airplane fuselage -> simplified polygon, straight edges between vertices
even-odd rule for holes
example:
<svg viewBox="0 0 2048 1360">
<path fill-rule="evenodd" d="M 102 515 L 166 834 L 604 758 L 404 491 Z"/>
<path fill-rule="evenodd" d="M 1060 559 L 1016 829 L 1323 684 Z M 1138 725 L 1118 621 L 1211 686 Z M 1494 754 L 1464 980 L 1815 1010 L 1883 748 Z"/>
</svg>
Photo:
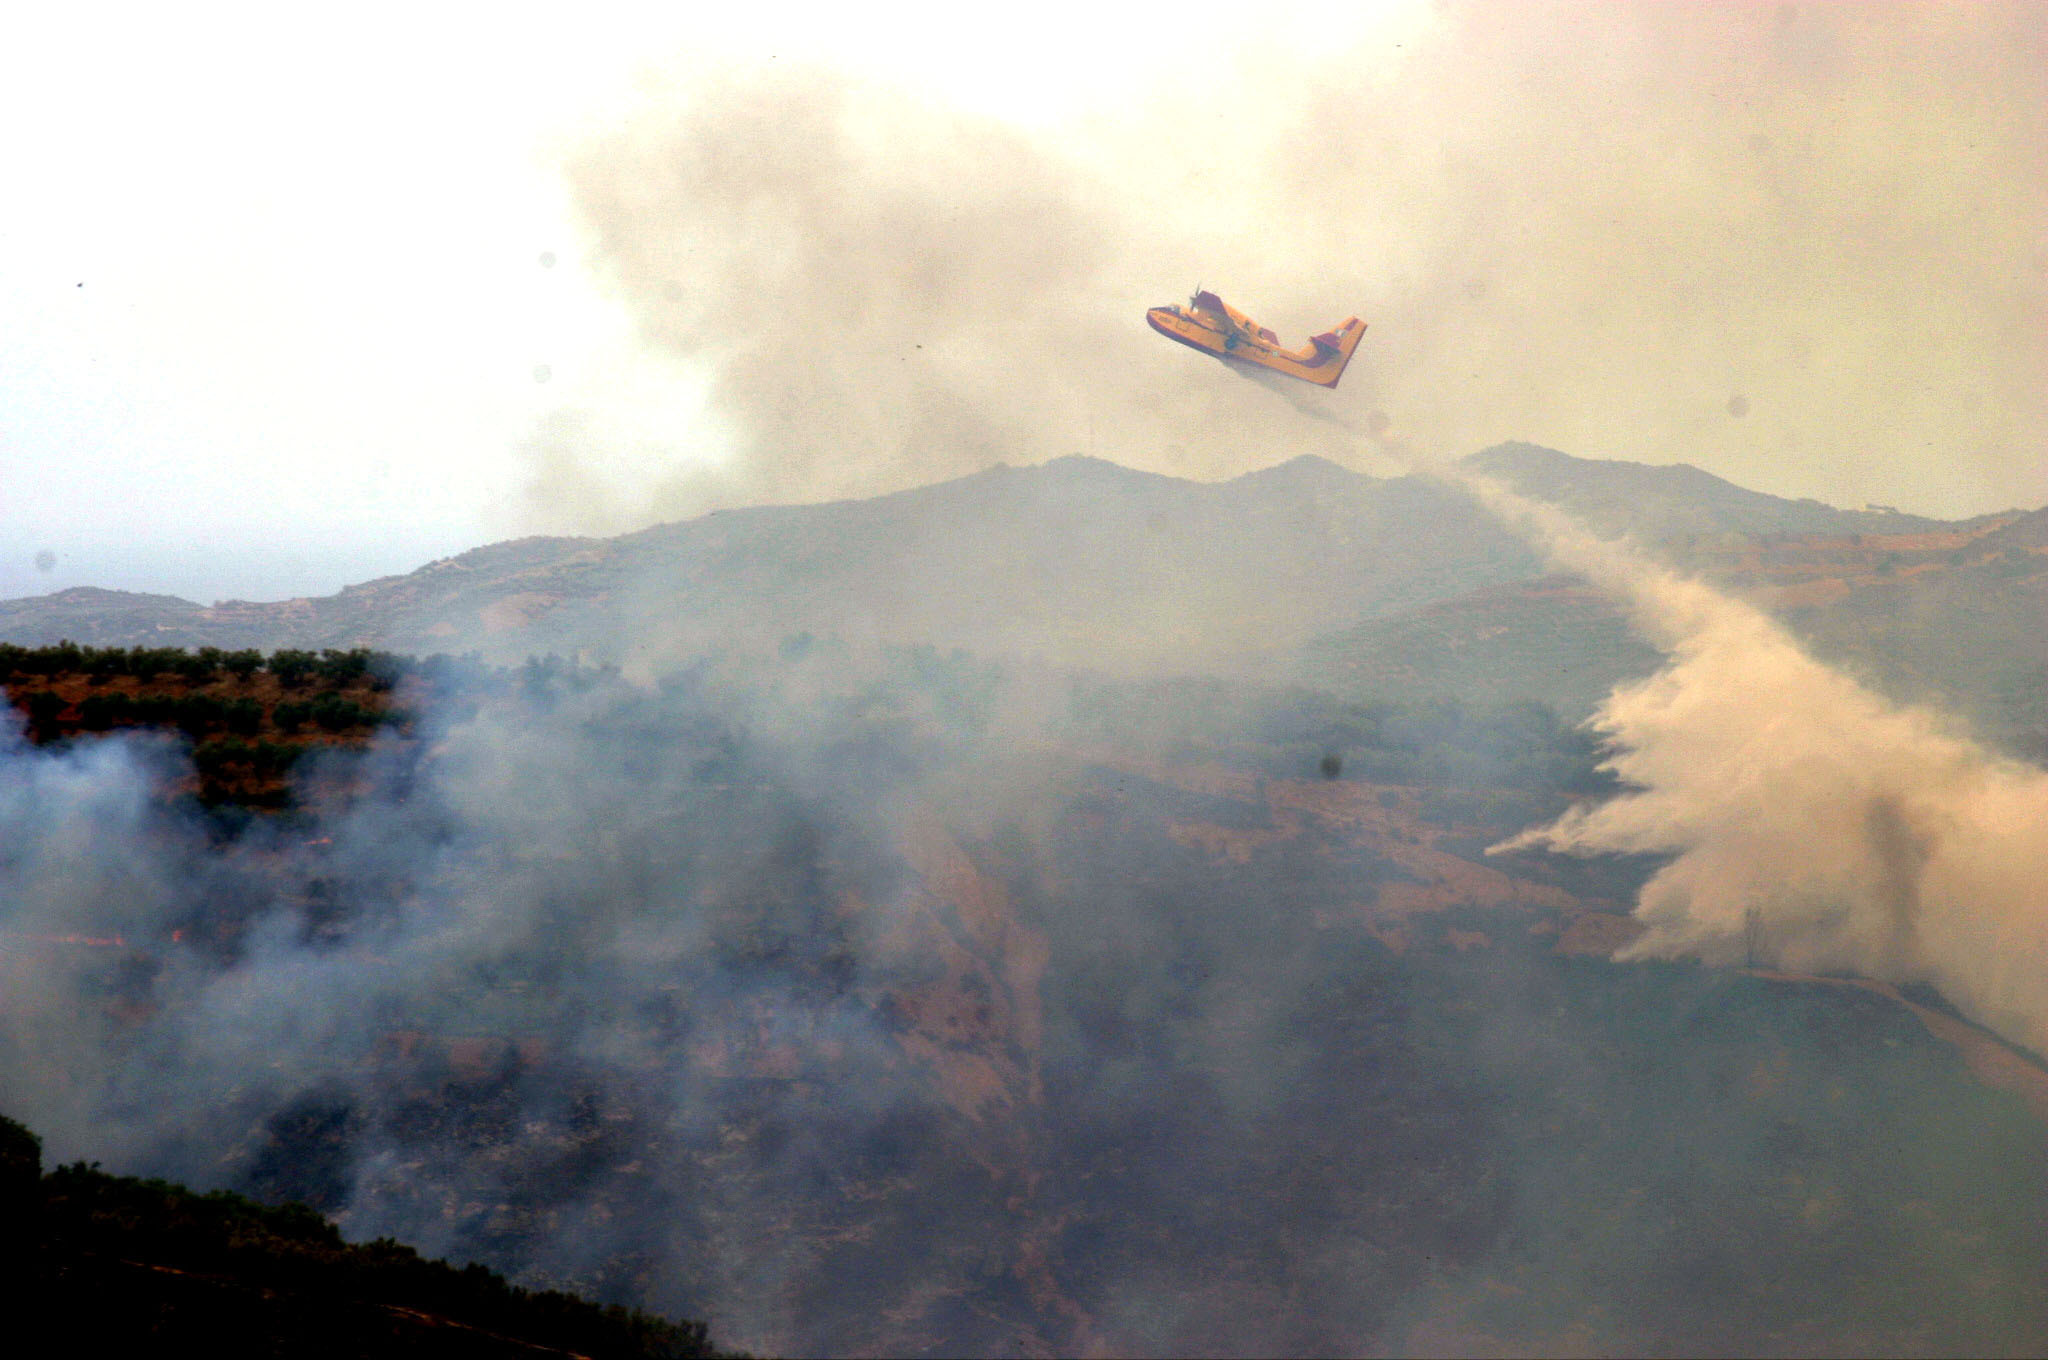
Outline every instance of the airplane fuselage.
<svg viewBox="0 0 2048 1360">
<path fill-rule="evenodd" d="M 1168 338 L 1224 361 L 1261 367 L 1332 389 L 1336 386 L 1366 326 L 1354 316 L 1332 332 L 1313 338 L 1306 347 L 1295 351 L 1281 348 L 1272 332 L 1256 325 L 1211 293 L 1198 291 L 1188 307 L 1164 306 L 1148 309 L 1147 320 L 1153 329 Z"/>
</svg>

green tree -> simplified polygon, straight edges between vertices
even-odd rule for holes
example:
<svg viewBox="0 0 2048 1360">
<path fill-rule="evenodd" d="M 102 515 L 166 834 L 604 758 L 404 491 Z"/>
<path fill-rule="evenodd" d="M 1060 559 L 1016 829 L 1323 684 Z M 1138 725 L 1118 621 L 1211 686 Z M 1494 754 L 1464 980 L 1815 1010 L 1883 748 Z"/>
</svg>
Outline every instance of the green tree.
<svg viewBox="0 0 2048 1360">
<path fill-rule="evenodd" d="M 284 689 L 296 689 L 302 687 L 313 675 L 319 665 L 319 659 L 312 652 L 295 649 L 281 649 L 272 653 L 266 665 Z"/>
</svg>

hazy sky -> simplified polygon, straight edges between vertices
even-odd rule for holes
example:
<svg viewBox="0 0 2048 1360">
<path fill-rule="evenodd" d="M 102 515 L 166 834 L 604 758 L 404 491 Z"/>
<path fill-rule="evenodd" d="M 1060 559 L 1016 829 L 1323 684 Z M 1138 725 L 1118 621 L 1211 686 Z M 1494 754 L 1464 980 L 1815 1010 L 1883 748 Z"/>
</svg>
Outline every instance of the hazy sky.
<svg viewBox="0 0 2048 1360">
<path fill-rule="evenodd" d="M 613 532 L 723 504 L 867 494 L 986 466 L 1084 451 L 1163 471 L 1218 478 L 1312 450 L 1376 472 L 1393 466 L 1340 429 L 1146 331 L 1141 310 L 1206 282 L 1295 342 L 1355 311 L 1372 325 L 1342 390 L 1298 394 L 1361 426 L 1377 411 L 1412 449 L 1445 457 L 1519 437 L 1585 456 L 1690 463 L 1775 494 L 1956 516 L 2048 500 L 2048 7 L 1541 4 L 1294 6 L 1263 24 L 1236 5 L 1038 5 L 992 21 L 951 5 L 790 6 L 704 19 L 694 6 L 256 8 L 67 5 L 12 19 L 0 66 L 0 424 L 0 596 L 89 584 L 261 598 L 322 591 L 520 532 Z"/>
</svg>

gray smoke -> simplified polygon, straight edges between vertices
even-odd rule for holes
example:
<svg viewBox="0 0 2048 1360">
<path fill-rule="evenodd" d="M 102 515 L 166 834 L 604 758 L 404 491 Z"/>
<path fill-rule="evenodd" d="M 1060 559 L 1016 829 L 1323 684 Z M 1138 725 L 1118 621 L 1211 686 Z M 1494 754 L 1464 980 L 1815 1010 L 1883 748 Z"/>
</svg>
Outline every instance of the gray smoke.
<svg viewBox="0 0 2048 1360">
<path fill-rule="evenodd" d="M 1012 1354 L 1053 1317 L 1171 1352 L 1214 1324 L 1206 1304 L 1123 1317 L 1120 1304 L 1186 1263 L 1109 1229 L 1102 1268 L 1055 1276 L 1037 1217 L 1142 1222 L 1181 1203 L 1282 1128 L 1293 1068 L 1316 1052 L 1291 1004 L 1269 1016 L 1253 997 L 1302 994 L 1328 963 L 1304 947 L 1305 912 L 1282 929 L 1215 906 L 1239 890 L 1183 875 L 1165 849 L 1068 827 L 1082 851 L 1040 870 L 1036 846 L 1093 787 L 1067 749 L 1096 729 L 1069 726 L 1065 688 L 926 649 L 874 651 L 816 638 L 764 665 L 708 663 L 639 686 L 587 668 L 448 677 L 417 734 L 311 771 L 304 789 L 322 812 L 235 827 L 163 800 L 181 758 L 173 745 L 115 734 L 67 749 L 0 748 L 0 939 L 8 972 L 0 1006 L 4 1109 L 44 1133 L 52 1156 L 321 1204 L 359 1238 L 387 1235 L 544 1282 L 711 1320 L 724 1338 L 779 1350 L 877 1353 L 917 1343 Z M 1291 1321 L 1247 1314 L 1232 1349 L 1371 1328 L 1385 1273 L 1322 1285 L 1323 1304 Z M 986 1318 L 933 1311 L 926 1280 L 993 1300 Z M 1385 1215 L 1385 1188 L 1368 1179 L 1331 1194 L 1356 1214 Z M 1182 1157 L 1128 1170 L 1124 1150 L 1141 1137 L 1172 1138 Z M 1256 1181 L 1223 1217 L 1260 1212 Z M 1395 1050 L 1375 1070 L 1406 1071 Z"/>
</svg>

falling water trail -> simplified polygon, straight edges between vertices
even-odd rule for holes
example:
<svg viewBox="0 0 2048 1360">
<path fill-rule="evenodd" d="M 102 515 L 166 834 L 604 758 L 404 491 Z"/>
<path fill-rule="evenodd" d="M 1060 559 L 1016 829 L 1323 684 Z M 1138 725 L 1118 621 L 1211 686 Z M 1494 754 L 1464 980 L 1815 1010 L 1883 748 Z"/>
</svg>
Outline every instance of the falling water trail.
<svg viewBox="0 0 2048 1360">
<path fill-rule="evenodd" d="M 1310 419 L 1335 426 L 1351 434 L 1366 434 L 1344 412 L 1334 409 L 1317 398 L 1330 395 L 1320 389 L 1313 392 L 1306 392 L 1300 379 L 1286 376 L 1269 369 L 1241 362 L 1226 361 L 1224 367 L 1234 375 L 1262 387 L 1280 398 L 1298 414 Z"/>
<path fill-rule="evenodd" d="M 1777 966 L 1803 972 L 1841 970 L 1890 981 L 1927 981 L 1978 1020 L 2041 1052 L 2048 1045 L 2048 774 L 1993 753 L 1930 708 L 1896 704 L 1810 655 L 1784 626 L 1756 607 L 1663 566 L 1627 541 L 1601 539 L 1557 509 L 1464 469 L 1416 466 L 1418 472 L 1456 482 L 1563 568 L 1579 573 L 1623 605 L 1636 628 L 1669 657 L 1659 673 L 1616 687 L 1589 721 L 1614 747 L 1608 765 L 1628 791 L 1511 838 L 1495 851 L 1544 848 L 1571 854 L 1656 853 L 1674 857 L 1642 889 L 1635 913 L 1646 931 L 1621 957 L 1692 957 L 1733 964 L 1758 947 Z"/>
</svg>

